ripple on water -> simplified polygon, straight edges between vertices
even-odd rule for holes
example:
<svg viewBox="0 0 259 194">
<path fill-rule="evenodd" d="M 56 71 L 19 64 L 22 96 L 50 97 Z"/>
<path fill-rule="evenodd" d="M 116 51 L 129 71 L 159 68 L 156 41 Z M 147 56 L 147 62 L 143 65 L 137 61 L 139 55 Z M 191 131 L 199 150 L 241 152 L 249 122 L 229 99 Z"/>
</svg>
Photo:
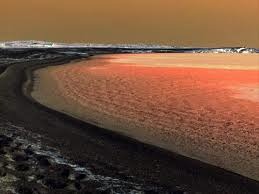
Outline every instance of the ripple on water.
<svg viewBox="0 0 259 194">
<path fill-rule="evenodd" d="M 42 69 L 34 72 L 40 79 L 34 86 L 33 97 L 46 106 L 63 112 L 96 125 L 110 129 L 148 143 L 156 145 L 187 156 L 213 164 L 254 179 L 259 180 L 258 152 L 259 132 L 259 122 L 258 117 L 259 106 L 257 95 L 258 90 L 254 86 L 259 86 L 258 71 L 258 55 L 224 55 L 170 54 L 170 58 L 166 58 L 166 64 L 170 64 L 170 67 L 161 67 L 155 60 L 156 65 L 149 65 L 153 62 L 148 59 L 147 64 L 142 65 L 145 54 L 140 55 L 115 55 L 95 57 L 91 60 L 73 64 Z M 193 57 L 195 58 L 195 69 L 191 64 Z M 160 58 L 166 57 L 167 54 L 161 54 Z M 140 64 L 136 64 L 141 59 Z M 225 62 L 229 65 L 224 66 Z"/>
</svg>

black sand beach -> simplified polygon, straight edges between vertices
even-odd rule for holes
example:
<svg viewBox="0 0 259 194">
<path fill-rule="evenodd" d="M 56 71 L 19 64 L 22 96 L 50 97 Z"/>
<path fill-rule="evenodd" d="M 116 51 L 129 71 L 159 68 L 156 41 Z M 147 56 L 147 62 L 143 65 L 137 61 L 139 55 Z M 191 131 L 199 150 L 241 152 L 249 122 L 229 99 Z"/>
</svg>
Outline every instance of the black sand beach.
<svg viewBox="0 0 259 194">
<path fill-rule="evenodd" d="M 0 181 L 8 175 L 18 177 L 18 181 L 13 181 L 13 188 L 19 193 L 111 193 L 115 191 L 119 193 L 127 193 L 131 190 L 141 193 L 209 193 L 257 193 L 259 186 L 258 182 L 210 165 L 157 148 L 153 146 L 141 143 L 132 139 L 75 119 L 63 114 L 49 109 L 35 102 L 29 95 L 32 88 L 32 71 L 36 69 L 51 65 L 56 65 L 68 63 L 73 60 L 78 60 L 82 56 L 74 55 L 64 55 L 60 54 L 54 57 L 46 59 L 35 59 L 24 62 L 11 64 L 0 76 L 0 151 L 0 163 L 1 167 L 0 176 Z M 83 180 L 85 175 L 76 175 L 74 179 L 70 177 L 76 173 L 76 169 L 66 164 L 57 164 L 51 157 L 40 153 L 37 149 L 50 151 L 50 147 L 56 149 L 61 156 L 67 159 L 73 164 L 89 169 L 93 174 L 105 177 L 111 177 L 115 180 L 121 180 L 117 187 L 115 182 L 104 188 L 102 184 L 104 180 Z M 41 147 L 27 147 L 41 141 Z M 27 178 L 35 174 L 33 181 Z M 10 164 L 18 167 L 6 168 Z M 19 140 L 26 139 L 27 143 Z M 136 185 L 129 184 L 133 182 Z M 12 160 L 8 160 L 11 156 Z"/>
</svg>

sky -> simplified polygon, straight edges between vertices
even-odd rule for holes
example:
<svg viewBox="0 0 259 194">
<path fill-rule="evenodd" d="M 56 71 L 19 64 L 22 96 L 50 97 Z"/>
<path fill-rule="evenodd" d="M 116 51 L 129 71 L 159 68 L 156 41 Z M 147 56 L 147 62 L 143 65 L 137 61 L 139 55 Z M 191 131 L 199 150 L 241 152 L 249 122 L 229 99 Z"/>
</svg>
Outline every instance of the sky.
<svg viewBox="0 0 259 194">
<path fill-rule="evenodd" d="M 41 40 L 58 42 L 107 43 L 132 43 L 163 44 L 181 46 L 218 47 L 227 46 L 242 46 L 259 48 L 259 0 L 0 0 L 0 41 L 19 40 Z"/>
</svg>

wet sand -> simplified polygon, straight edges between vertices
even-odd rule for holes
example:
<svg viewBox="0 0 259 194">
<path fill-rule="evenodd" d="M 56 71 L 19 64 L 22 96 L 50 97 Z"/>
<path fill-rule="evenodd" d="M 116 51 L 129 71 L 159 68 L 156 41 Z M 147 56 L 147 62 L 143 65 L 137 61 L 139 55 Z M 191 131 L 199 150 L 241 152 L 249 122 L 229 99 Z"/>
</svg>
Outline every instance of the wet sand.
<svg viewBox="0 0 259 194">
<path fill-rule="evenodd" d="M 258 66 L 258 55 L 228 55 L 222 54 L 218 55 L 204 54 L 166 54 L 161 57 L 157 54 L 149 55 L 110 55 L 94 57 L 90 60 L 68 65 L 51 67 L 37 70 L 34 74 L 36 79 L 32 96 L 43 105 L 101 127 L 109 129 L 149 144 L 155 145 L 166 149 L 231 171 L 259 181 L 259 158 L 258 154 L 259 146 L 259 102 L 258 87 L 259 83 Z"/>
</svg>

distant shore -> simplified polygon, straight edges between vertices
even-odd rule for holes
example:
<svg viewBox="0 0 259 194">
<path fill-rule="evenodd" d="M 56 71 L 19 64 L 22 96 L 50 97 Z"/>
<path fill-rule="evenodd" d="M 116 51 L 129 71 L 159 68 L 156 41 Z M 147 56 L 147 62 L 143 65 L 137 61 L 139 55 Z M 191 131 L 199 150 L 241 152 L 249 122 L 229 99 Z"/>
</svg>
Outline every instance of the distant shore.
<svg viewBox="0 0 259 194">
<path fill-rule="evenodd" d="M 52 60 L 47 60 L 39 62 L 29 62 L 21 64 L 13 65 L 7 69 L 5 76 L 0 77 L 0 97 L 1 107 L 0 117 L 22 127 L 29 132 L 40 134 L 46 137 L 43 142 L 44 144 L 58 149 L 62 155 L 67 157 L 77 164 L 84 166 L 90 166 L 94 173 L 136 182 L 140 184 L 152 185 L 158 187 L 162 187 L 165 191 L 174 191 L 180 193 L 193 193 L 197 192 L 204 193 L 252 193 L 259 189 L 259 184 L 258 182 L 216 167 L 185 157 L 178 155 L 156 147 L 139 142 L 135 140 L 87 123 L 81 121 L 56 111 L 52 110 L 41 105 L 29 98 L 32 87 L 30 85 L 35 78 L 31 77 L 33 71 L 38 68 L 67 63 L 73 59 L 69 58 L 68 59 Z M 24 90 L 27 96 L 24 96 L 21 89 L 26 78 L 25 71 L 29 79 L 28 88 Z"/>
</svg>

